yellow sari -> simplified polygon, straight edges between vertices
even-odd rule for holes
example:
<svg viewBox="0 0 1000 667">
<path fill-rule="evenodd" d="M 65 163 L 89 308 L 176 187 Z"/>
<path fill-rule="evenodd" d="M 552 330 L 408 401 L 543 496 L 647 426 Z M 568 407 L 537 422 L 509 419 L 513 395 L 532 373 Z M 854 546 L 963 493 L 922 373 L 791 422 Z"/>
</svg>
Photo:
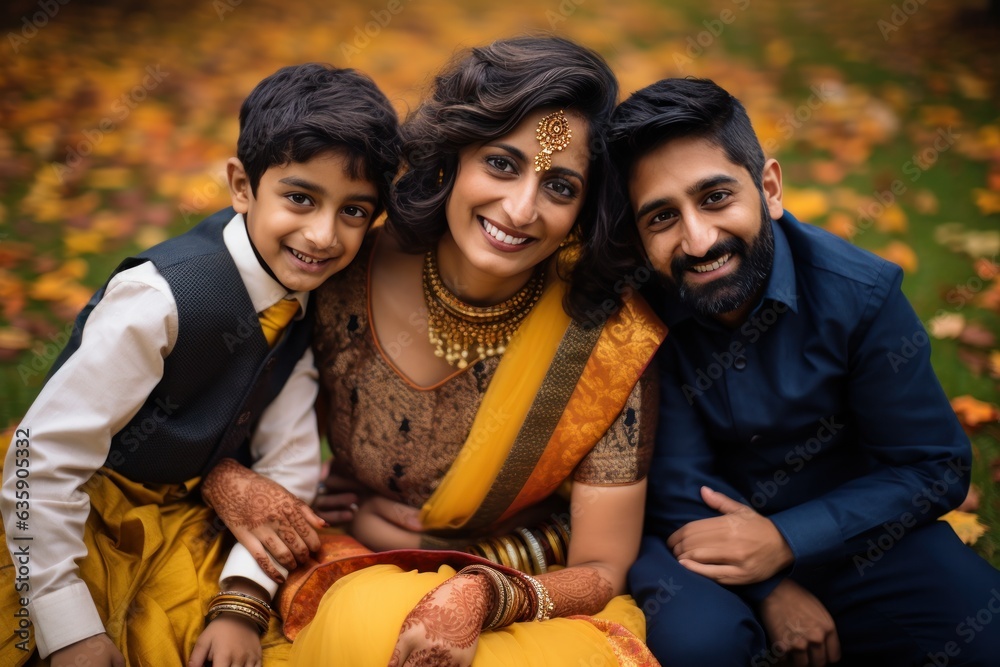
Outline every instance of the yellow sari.
<svg viewBox="0 0 1000 667">
<path fill-rule="evenodd" d="M 561 308 L 565 285 L 553 282 L 515 335 L 494 375 L 464 445 L 439 486 L 422 508 L 423 525 L 440 537 L 489 527 L 552 495 L 612 424 L 667 331 L 640 299 L 631 300 L 601 328 L 585 329 L 570 321 Z M 279 601 L 287 636 L 294 639 L 290 662 L 299 665 L 334 664 L 383 667 L 389 662 L 402 622 L 422 597 L 477 557 L 457 552 L 407 550 L 372 553 L 348 536 L 327 536 L 317 563 L 292 575 Z M 644 643 L 645 618 L 629 596 L 616 596 L 599 614 L 517 624 L 481 634 L 474 663 L 476 667 L 516 665 L 657 665 Z"/>
</svg>

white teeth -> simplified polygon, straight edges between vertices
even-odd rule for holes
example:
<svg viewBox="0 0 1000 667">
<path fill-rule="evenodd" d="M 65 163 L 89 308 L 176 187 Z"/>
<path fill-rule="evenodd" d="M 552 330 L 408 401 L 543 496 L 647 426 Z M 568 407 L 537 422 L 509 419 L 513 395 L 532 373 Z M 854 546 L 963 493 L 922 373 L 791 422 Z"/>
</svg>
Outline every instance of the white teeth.
<svg viewBox="0 0 1000 667">
<path fill-rule="evenodd" d="M 518 238 L 509 235 L 499 229 L 484 219 L 481 219 L 481 223 L 486 231 L 497 240 L 510 245 L 519 245 L 524 243 L 530 239 L 527 237 Z"/>
<path fill-rule="evenodd" d="M 726 264 L 733 254 L 728 253 L 710 264 L 706 265 L 696 265 L 691 268 L 696 272 L 703 273 L 715 270 Z"/>
<path fill-rule="evenodd" d="M 323 260 L 316 259 L 312 258 L 306 256 L 294 249 L 290 249 L 293 255 L 299 260 L 309 264 L 316 264 Z"/>
</svg>

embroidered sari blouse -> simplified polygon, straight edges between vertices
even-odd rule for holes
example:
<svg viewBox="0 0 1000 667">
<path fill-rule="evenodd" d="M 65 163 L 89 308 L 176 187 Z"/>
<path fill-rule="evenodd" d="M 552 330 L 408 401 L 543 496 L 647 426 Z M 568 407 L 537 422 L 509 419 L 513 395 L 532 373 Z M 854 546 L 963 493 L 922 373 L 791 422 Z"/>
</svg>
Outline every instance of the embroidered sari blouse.
<svg viewBox="0 0 1000 667">
<path fill-rule="evenodd" d="M 334 471 L 357 480 L 383 496 L 419 508 L 436 489 L 464 443 L 490 381 L 503 357 L 486 358 L 428 388 L 415 387 L 391 363 L 392 358 L 404 354 L 410 345 L 430 345 L 423 335 L 379 344 L 370 325 L 369 290 L 369 267 L 376 233 L 370 234 L 355 261 L 315 291 L 316 325 L 313 344 L 321 383 L 320 413 L 334 457 Z M 620 415 L 573 473 L 574 480 L 593 485 L 628 485 L 643 479 L 649 469 L 658 399 L 655 373 L 649 368 L 632 390 Z M 426 311 L 419 313 L 419 322 L 425 322 Z"/>
</svg>

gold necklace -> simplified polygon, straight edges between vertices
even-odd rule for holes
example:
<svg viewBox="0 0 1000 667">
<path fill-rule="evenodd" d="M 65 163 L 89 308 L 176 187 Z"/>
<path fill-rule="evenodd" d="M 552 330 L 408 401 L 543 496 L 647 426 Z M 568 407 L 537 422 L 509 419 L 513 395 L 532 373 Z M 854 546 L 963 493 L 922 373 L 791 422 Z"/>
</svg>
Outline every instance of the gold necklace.
<svg viewBox="0 0 1000 667">
<path fill-rule="evenodd" d="M 503 354 L 510 339 L 520 324 L 540 298 L 544 287 L 544 271 L 537 268 L 527 283 L 512 297 L 496 305 L 481 307 L 473 306 L 462 301 L 446 287 L 439 274 L 434 251 L 427 251 L 423 266 L 423 287 L 425 302 L 428 309 L 428 339 L 435 348 L 435 355 L 444 358 L 450 365 L 465 368 L 468 364 L 499 354 Z"/>
</svg>

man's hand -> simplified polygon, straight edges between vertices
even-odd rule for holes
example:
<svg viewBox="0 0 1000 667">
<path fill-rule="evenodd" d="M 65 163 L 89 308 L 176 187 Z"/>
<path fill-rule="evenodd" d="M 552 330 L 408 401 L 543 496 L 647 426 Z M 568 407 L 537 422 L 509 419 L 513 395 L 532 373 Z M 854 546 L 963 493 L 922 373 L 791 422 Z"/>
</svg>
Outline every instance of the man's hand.
<svg viewBox="0 0 1000 667">
<path fill-rule="evenodd" d="M 217 513 L 236 538 L 254 557 L 260 566 L 273 580 L 282 583 L 284 578 L 270 561 L 268 554 L 290 571 L 309 558 L 309 552 L 319 549 L 320 542 L 315 530 L 324 526 L 325 522 L 302 501 L 277 483 L 248 469 L 232 459 L 222 459 L 206 477 L 201 488 L 203 498 Z"/>
<path fill-rule="evenodd" d="M 772 522 L 749 507 L 703 486 L 700 494 L 707 505 L 720 512 L 722 516 L 693 521 L 675 532 L 668 538 L 667 545 L 681 564 L 690 570 L 725 585 L 741 585 L 763 581 L 791 564 L 794 558 L 790 548 Z"/>
<path fill-rule="evenodd" d="M 468 667 L 472 663 L 483 621 L 495 604 L 492 584 L 480 575 L 456 575 L 428 593 L 407 616 L 402 625 L 389 667 L 419 667 L 423 665 L 433 665 L 439 667 Z"/>
<path fill-rule="evenodd" d="M 769 638 L 776 650 L 787 655 L 795 667 L 822 667 L 839 661 L 841 657 L 840 644 L 833 619 L 822 603 L 808 591 L 786 577 L 761 604 L 760 611 L 762 622 Z"/>
<path fill-rule="evenodd" d="M 58 650 L 50 654 L 49 663 L 52 667 L 76 667 L 76 665 L 86 664 L 95 667 L 125 667 L 126 663 L 123 655 L 107 635 L 102 633 L 82 640 Z"/>
</svg>

